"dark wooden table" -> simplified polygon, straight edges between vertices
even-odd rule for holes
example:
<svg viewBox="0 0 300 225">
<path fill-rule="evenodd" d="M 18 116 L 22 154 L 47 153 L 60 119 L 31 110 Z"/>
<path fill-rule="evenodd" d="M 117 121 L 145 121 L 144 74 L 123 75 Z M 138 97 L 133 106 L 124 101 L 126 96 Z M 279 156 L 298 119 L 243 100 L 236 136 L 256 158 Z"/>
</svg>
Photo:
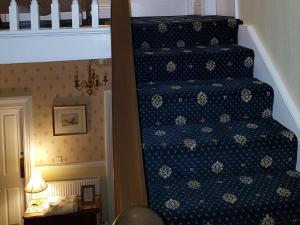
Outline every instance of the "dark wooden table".
<svg viewBox="0 0 300 225">
<path fill-rule="evenodd" d="M 78 212 L 62 215 L 58 215 L 44 216 L 40 214 L 36 213 L 30 213 L 26 212 L 24 215 L 24 225 L 97 225 L 97 215 L 100 214 L 100 221 L 102 221 L 101 210 L 101 202 L 99 198 L 97 202 L 97 203 L 93 205 L 91 205 L 87 207 L 81 205 L 79 200 L 79 205 Z"/>
</svg>

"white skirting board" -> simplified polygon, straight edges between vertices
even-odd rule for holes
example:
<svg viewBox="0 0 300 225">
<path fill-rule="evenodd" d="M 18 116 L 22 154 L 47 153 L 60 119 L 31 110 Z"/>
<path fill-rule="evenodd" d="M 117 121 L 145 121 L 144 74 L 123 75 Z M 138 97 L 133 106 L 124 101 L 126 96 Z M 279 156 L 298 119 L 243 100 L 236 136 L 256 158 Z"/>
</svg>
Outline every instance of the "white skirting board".
<svg viewBox="0 0 300 225">
<path fill-rule="evenodd" d="M 241 25 L 239 31 L 239 45 L 253 49 L 255 52 L 255 58 L 254 77 L 259 79 L 267 83 L 273 87 L 275 96 L 274 100 L 274 104 L 273 117 L 296 134 L 299 141 L 300 139 L 300 114 L 290 94 L 281 77 L 283 76 L 276 68 L 258 35 L 255 30 L 253 26 L 245 25 Z M 298 143 L 298 151 L 297 170 L 300 171 L 300 141 Z"/>
</svg>

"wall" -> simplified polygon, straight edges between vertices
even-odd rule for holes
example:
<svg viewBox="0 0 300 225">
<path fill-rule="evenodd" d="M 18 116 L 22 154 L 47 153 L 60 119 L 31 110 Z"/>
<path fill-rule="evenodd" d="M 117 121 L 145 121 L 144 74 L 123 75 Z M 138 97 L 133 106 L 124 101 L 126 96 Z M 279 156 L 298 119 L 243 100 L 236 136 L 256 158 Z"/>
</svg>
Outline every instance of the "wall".
<svg viewBox="0 0 300 225">
<path fill-rule="evenodd" d="M 36 166 L 57 166 L 44 169 L 44 175 L 47 180 L 64 179 L 71 179 L 105 174 L 104 123 L 103 92 L 104 88 L 100 88 L 98 92 L 90 97 L 83 92 L 77 91 L 73 86 L 73 77 L 77 67 L 80 79 L 86 78 L 87 74 L 87 61 L 74 61 L 72 62 L 65 62 L 26 64 L 0 65 L 0 96 L 32 96 L 33 100 L 33 148 Z M 75 104 L 86 104 L 88 113 L 88 134 L 81 135 L 53 136 L 52 105 L 73 105 Z M 110 61 L 98 61 L 95 67 L 96 71 L 101 81 L 106 74 L 110 80 L 111 74 Z M 62 163 L 58 163 L 59 156 L 62 156 Z M 79 167 L 84 162 L 85 168 Z M 106 88 L 111 88 L 109 82 Z M 62 169 L 59 165 L 65 165 Z M 74 167 L 69 165 L 76 165 Z"/>
<path fill-rule="evenodd" d="M 299 70 L 300 54 L 300 13 L 299 15 L 300 4 L 300 0 L 291 0 L 287 1 L 277 0 L 240 0 L 240 11 L 241 17 L 244 21 L 244 23 L 253 25 L 256 31 L 259 35 L 264 45 L 281 75 L 281 79 L 283 80 L 299 111 L 300 109 L 300 90 L 299 86 L 300 82 Z"/>
<path fill-rule="evenodd" d="M 235 10 L 234 0 L 217 0 L 217 15 L 232 16 L 234 16 L 234 8 Z"/>
</svg>

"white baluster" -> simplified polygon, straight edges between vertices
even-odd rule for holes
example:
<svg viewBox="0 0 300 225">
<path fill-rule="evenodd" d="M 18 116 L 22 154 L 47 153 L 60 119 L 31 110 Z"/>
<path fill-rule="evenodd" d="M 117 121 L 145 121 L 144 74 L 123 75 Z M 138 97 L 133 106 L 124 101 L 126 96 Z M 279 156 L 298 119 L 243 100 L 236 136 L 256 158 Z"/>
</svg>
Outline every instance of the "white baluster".
<svg viewBox="0 0 300 225">
<path fill-rule="evenodd" d="M 235 14 L 235 18 L 240 19 L 239 10 L 239 0 L 234 0 Z"/>
<path fill-rule="evenodd" d="M 10 29 L 11 31 L 15 31 L 18 30 L 19 26 L 19 13 L 17 4 L 15 0 L 11 0 L 9 8 L 9 15 Z"/>
<path fill-rule="evenodd" d="M 202 14 L 201 9 L 202 11 L 202 2 L 204 1 L 200 0 L 193 0 L 193 11 L 192 9 L 193 14 L 197 15 L 201 15 Z"/>
<path fill-rule="evenodd" d="M 32 0 L 31 3 L 30 9 L 31 17 L 31 30 L 39 30 L 40 25 L 39 12 L 39 8 L 37 0 Z"/>
<path fill-rule="evenodd" d="M 217 13 L 217 0 L 203 0 L 203 15 L 216 15 Z"/>
<path fill-rule="evenodd" d="M 60 20 L 59 5 L 58 0 L 52 0 L 51 9 L 52 25 L 52 29 L 59 29 L 60 27 Z"/>
<path fill-rule="evenodd" d="M 93 0 L 92 2 L 91 9 L 92 23 L 92 27 L 94 28 L 98 28 L 99 26 L 99 7 L 98 0 Z"/>
<path fill-rule="evenodd" d="M 79 28 L 79 20 L 80 22 L 79 13 L 79 5 L 78 0 L 73 0 L 72 3 L 72 27 L 76 29 Z"/>
</svg>

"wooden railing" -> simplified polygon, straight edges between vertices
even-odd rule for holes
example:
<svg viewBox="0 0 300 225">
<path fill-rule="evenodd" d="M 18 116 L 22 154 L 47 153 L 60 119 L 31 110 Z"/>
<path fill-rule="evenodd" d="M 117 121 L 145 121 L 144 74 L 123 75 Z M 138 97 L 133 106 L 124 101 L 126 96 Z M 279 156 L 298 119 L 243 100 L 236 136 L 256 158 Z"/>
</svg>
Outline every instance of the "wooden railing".
<svg viewBox="0 0 300 225">
<path fill-rule="evenodd" d="M 133 50 L 132 41 L 131 29 L 130 0 L 112 0 L 112 89 L 113 130 L 114 185 L 115 183 L 115 207 L 116 215 L 131 206 L 143 206 L 147 205 L 147 199 L 144 172 L 143 163 L 141 139 L 138 114 L 137 97 L 134 70 Z"/>
</svg>

